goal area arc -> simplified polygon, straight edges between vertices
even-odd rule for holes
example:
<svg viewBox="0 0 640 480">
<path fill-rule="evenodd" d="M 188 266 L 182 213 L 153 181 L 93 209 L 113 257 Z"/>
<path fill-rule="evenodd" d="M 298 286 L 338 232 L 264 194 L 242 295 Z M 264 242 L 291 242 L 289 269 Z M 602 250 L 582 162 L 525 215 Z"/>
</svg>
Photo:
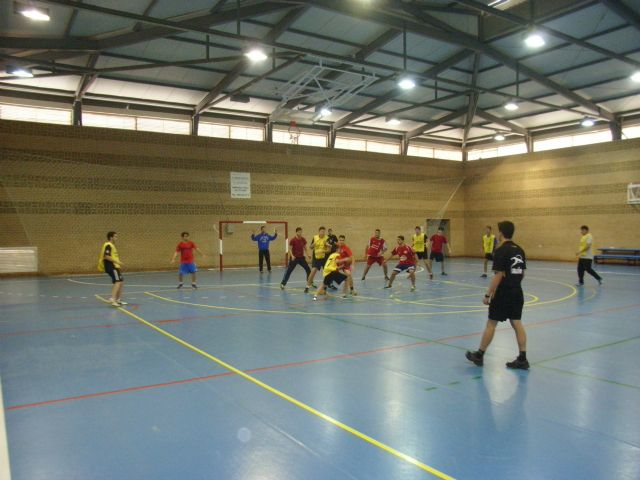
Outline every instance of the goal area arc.
<svg viewBox="0 0 640 480">
<path fill-rule="evenodd" d="M 218 222 L 219 226 L 219 269 L 222 273 L 224 269 L 224 236 L 225 226 L 236 224 L 271 225 L 273 224 L 278 225 L 283 225 L 284 229 L 285 242 L 284 243 L 284 266 L 287 267 L 287 255 L 289 242 L 288 229 L 288 222 L 284 221 L 258 220 L 222 220 Z"/>
</svg>

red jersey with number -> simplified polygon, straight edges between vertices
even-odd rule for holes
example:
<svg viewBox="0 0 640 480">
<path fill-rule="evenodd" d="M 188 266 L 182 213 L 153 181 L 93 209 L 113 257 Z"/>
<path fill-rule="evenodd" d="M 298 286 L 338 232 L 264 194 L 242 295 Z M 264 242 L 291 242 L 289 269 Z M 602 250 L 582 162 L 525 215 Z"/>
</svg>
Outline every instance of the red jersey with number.
<svg viewBox="0 0 640 480">
<path fill-rule="evenodd" d="M 180 242 L 177 246 L 175 251 L 180 252 L 181 258 L 181 263 L 186 264 L 190 263 L 194 263 L 194 258 L 193 249 L 197 248 L 194 242 L 190 241 L 186 242 Z"/>
<path fill-rule="evenodd" d="M 291 247 L 291 252 L 294 258 L 300 258 L 304 257 L 304 249 L 307 243 L 306 239 L 303 237 L 297 237 L 297 236 L 289 241 L 290 249 Z"/>
<path fill-rule="evenodd" d="M 393 255 L 397 255 L 400 259 L 399 264 L 402 265 L 416 265 L 414 250 L 409 246 L 405 244 L 396 247 L 392 252 Z"/>
<path fill-rule="evenodd" d="M 443 249 L 443 244 L 447 244 L 447 240 L 445 236 L 441 235 L 434 234 L 430 239 L 431 245 L 431 251 L 435 253 L 442 253 Z"/>
<path fill-rule="evenodd" d="M 342 247 L 339 247 L 339 254 L 338 259 L 340 260 L 351 257 L 352 259 L 350 263 L 348 264 L 342 264 L 341 268 L 343 269 L 350 270 L 351 266 L 351 264 L 353 261 L 353 254 L 351 250 L 347 245 L 343 245 Z"/>
<path fill-rule="evenodd" d="M 381 256 L 385 245 L 385 241 L 381 238 L 376 238 L 375 236 L 370 238 L 369 245 L 367 251 L 367 255 L 371 257 L 377 257 Z"/>
</svg>

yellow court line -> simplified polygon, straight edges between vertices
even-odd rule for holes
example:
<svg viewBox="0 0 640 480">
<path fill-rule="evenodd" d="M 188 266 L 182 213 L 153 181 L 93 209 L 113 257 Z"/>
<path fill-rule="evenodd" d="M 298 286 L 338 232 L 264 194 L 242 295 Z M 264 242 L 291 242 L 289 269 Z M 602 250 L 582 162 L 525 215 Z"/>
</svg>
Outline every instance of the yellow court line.
<svg viewBox="0 0 640 480">
<path fill-rule="evenodd" d="M 412 464 L 438 478 L 445 480 L 454 480 L 454 478 L 434 468 L 375 439 L 304 403 L 242 371 L 218 358 L 171 334 L 159 327 L 147 321 L 141 317 L 121 307 L 117 307 L 119 311 L 133 318 L 186 348 L 208 359 L 252 383 L 306 411 L 322 419 L 368 443 L 373 445 L 394 456 Z M 110 303 L 107 300 L 96 294 L 97 298 L 106 303 Z"/>
<path fill-rule="evenodd" d="M 312 312 L 284 310 L 276 310 L 256 309 L 236 307 L 230 307 L 214 305 L 202 304 L 177 300 L 172 299 L 155 294 L 151 292 L 145 292 L 146 295 L 168 302 L 205 308 L 247 312 L 290 315 L 297 315 L 326 316 L 329 312 Z M 423 316 L 458 314 L 462 313 L 485 312 L 487 307 L 481 309 L 457 311 L 433 312 L 406 312 L 380 313 L 372 312 L 368 313 L 338 312 L 330 313 L 337 316 L 390 317 Z"/>
</svg>

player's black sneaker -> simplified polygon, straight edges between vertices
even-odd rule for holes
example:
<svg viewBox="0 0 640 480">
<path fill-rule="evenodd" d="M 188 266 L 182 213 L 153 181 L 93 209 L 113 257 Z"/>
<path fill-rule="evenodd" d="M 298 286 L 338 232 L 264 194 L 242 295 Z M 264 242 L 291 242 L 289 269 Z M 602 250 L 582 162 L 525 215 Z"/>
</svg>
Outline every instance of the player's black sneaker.
<svg viewBox="0 0 640 480">
<path fill-rule="evenodd" d="M 328 288 L 331 290 L 337 290 L 337 287 L 336 286 L 332 284 L 331 286 L 330 284 Z"/>
<path fill-rule="evenodd" d="M 471 351 L 467 351 L 465 355 L 468 360 L 472 362 L 476 365 L 479 366 L 483 366 L 483 355 L 476 351 L 472 352 Z"/>
<path fill-rule="evenodd" d="M 198 289 L 197 285 L 194 283 L 191 284 L 192 289 Z"/>
<path fill-rule="evenodd" d="M 179 289 L 181 289 L 183 287 L 183 283 L 179 283 L 176 288 Z"/>
<path fill-rule="evenodd" d="M 441 275 L 445 276 L 449 275 L 445 272 L 442 272 Z"/>
<path fill-rule="evenodd" d="M 481 276 L 481 278 L 487 278 L 487 274 L 483 273 Z"/>
<path fill-rule="evenodd" d="M 514 361 L 506 363 L 507 368 L 514 369 L 519 369 L 528 370 L 530 366 L 530 365 L 527 359 L 523 359 L 519 357 L 514 360 Z"/>
<path fill-rule="evenodd" d="M 305 287 L 304 292 L 304 293 L 308 293 L 309 291 L 309 287 Z"/>
<path fill-rule="evenodd" d="M 284 290 L 285 288 L 285 284 L 281 283 L 280 286 L 281 290 Z"/>
<path fill-rule="evenodd" d="M 392 288 L 392 286 L 388 284 L 384 286 L 385 289 Z"/>
</svg>

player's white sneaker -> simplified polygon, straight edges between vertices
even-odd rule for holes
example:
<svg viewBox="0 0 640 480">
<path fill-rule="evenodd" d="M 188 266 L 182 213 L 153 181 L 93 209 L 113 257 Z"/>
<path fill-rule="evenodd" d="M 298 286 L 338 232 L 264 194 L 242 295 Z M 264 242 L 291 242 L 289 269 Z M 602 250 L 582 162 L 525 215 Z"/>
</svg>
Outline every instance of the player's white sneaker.
<svg viewBox="0 0 640 480">
<path fill-rule="evenodd" d="M 118 300 L 117 302 L 119 306 L 128 305 L 129 305 L 129 303 L 121 300 Z"/>
<path fill-rule="evenodd" d="M 317 301 L 317 299 L 318 299 L 316 295 L 313 296 L 313 301 Z"/>
<path fill-rule="evenodd" d="M 110 302 L 109 302 L 111 306 L 116 307 L 120 307 L 120 305 L 116 300 L 112 299 L 110 299 Z"/>
</svg>

